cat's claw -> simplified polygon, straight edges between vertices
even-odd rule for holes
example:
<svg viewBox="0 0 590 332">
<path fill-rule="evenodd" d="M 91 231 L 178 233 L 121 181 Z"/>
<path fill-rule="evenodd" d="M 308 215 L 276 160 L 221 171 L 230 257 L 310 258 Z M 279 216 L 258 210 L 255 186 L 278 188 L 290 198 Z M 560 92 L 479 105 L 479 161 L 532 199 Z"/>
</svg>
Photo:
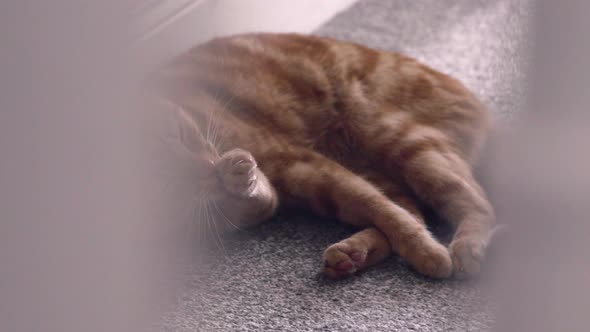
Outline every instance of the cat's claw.
<svg viewBox="0 0 590 332">
<path fill-rule="evenodd" d="M 240 195 L 247 195 L 252 192 L 255 186 L 257 179 L 255 169 L 256 171 L 257 164 L 250 152 L 240 149 L 234 149 L 223 154 L 217 164 L 218 174 L 224 186 L 230 193 Z"/>
</svg>

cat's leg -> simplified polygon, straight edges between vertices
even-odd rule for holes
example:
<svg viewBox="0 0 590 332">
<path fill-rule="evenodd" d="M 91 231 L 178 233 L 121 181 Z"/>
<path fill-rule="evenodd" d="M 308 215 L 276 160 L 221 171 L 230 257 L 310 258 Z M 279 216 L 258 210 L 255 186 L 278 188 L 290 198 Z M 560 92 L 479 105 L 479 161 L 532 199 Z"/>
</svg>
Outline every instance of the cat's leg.
<svg viewBox="0 0 590 332">
<path fill-rule="evenodd" d="M 493 209 L 484 192 L 473 177 L 469 166 L 459 155 L 451 153 L 425 152 L 418 153 L 407 169 L 406 174 L 407 181 L 421 198 L 435 208 L 437 212 L 455 228 L 455 233 L 449 247 L 455 271 L 456 277 L 466 277 L 478 274 L 480 270 L 495 222 L 495 217 Z"/>
<path fill-rule="evenodd" d="M 390 172 L 401 173 L 403 178 L 419 198 L 433 208 L 457 230 L 449 247 L 454 266 L 456 276 L 460 277 L 473 275 L 479 272 L 495 219 L 493 209 L 481 188 L 473 177 L 470 166 L 448 142 L 447 138 L 439 131 L 429 126 L 414 125 L 404 134 L 395 133 L 392 139 L 383 143 L 376 152 L 380 154 L 385 165 Z"/>
<path fill-rule="evenodd" d="M 447 249 L 435 240 L 423 224 L 404 208 L 387 198 L 382 192 L 369 182 L 333 161 L 309 150 L 299 150 L 268 157 L 265 167 L 265 171 L 283 198 L 308 207 L 319 214 L 335 217 L 344 222 L 361 227 L 373 226 L 379 230 L 387 237 L 390 247 L 404 258 L 419 272 L 430 277 L 441 278 L 450 276 L 452 272 L 452 262 Z M 275 160 L 274 165 L 270 160 Z M 363 237 L 369 233 L 363 233 Z"/>
<path fill-rule="evenodd" d="M 391 255 L 392 251 L 391 247 L 387 238 L 381 231 L 374 227 L 370 227 L 353 234 L 352 236 L 330 246 L 325 251 L 323 257 L 325 274 L 332 278 L 341 278 L 366 269 L 383 261 Z M 364 169 L 361 173 L 370 182 L 376 184 L 379 189 L 391 200 L 402 207 L 413 215 L 418 222 L 425 224 L 424 219 L 412 195 L 401 185 L 392 181 L 392 180 L 383 174 L 370 169 Z"/>
<path fill-rule="evenodd" d="M 266 176 L 257 166 L 256 162 L 251 153 L 241 149 L 233 149 L 222 155 L 220 160 L 216 163 L 217 174 L 224 189 L 224 193 L 217 204 L 216 211 L 230 226 L 239 227 L 247 227 L 256 225 L 267 220 L 275 214 L 278 203 L 278 198 L 275 190 Z"/>
</svg>

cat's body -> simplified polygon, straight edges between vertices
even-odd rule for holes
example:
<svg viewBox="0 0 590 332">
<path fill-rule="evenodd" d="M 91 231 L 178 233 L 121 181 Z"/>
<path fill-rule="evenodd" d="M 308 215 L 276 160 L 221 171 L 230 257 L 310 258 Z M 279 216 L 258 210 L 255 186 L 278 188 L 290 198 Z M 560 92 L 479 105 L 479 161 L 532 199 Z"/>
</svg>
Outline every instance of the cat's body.
<svg viewBox="0 0 590 332">
<path fill-rule="evenodd" d="M 493 210 L 471 173 L 471 163 L 484 139 L 489 125 L 488 115 L 476 98 L 457 81 L 402 55 L 372 50 L 358 45 L 313 36 L 258 34 L 216 39 L 193 49 L 166 66 L 158 75 L 159 82 L 164 84 L 166 98 L 183 108 L 188 125 L 184 135 L 197 135 L 199 139 L 187 138 L 193 150 L 211 163 L 214 181 L 225 189 L 215 197 L 223 212 L 218 216 L 240 225 L 256 224 L 270 218 L 279 206 L 301 207 L 361 228 L 360 232 L 328 248 L 324 254 L 326 275 L 339 278 L 378 263 L 394 252 L 399 253 L 419 272 L 432 277 L 464 276 L 478 273 L 494 220 Z M 434 239 L 424 225 L 419 206 L 429 206 L 455 228 L 456 233 L 448 249 Z"/>
</svg>

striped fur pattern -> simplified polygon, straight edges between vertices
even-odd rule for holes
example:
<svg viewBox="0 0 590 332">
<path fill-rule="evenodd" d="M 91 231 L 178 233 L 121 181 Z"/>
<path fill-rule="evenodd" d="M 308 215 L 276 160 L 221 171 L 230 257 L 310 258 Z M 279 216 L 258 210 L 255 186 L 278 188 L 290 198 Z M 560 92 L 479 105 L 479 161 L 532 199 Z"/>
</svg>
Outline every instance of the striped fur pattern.
<svg viewBox="0 0 590 332">
<path fill-rule="evenodd" d="M 482 104 L 458 81 L 403 55 L 370 49 L 356 44 L 320 37 L 291 34 L 250 34 L 215 39 L 196 47 L 165 66 L 156 76 L 166 98 L 183 108 L 182 120 L 187 123 L 183 134 L 198 158 L 211 168 L 208 185 L 220 188 L 214 198 L 223 213 L 215 219 L 227 219 L 239 227 L 254 225 L 269 219 L 279 208 L 304 208 L 358 227 L 359 232 L 327 248 L 323 257 L 325 274 L 337 279 L 377 264 L 395 252 L 401 256 L 419 273 L 435 278 L 471 276 L 479 272 L 494 220 L 493 210 L 484 192 L 473 177 L 471 165 L 488 131 L 490 119 Z M 454 238 L 448 247 L 443 246 L 426 229 L 421 209 L 425 206 L 431 208 L 455 228 Z"/>
</svg>

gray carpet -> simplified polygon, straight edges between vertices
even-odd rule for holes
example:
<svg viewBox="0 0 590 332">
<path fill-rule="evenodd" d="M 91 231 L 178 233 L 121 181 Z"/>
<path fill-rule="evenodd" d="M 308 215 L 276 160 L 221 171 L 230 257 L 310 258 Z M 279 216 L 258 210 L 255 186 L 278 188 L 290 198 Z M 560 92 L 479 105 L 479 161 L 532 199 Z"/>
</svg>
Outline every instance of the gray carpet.
<svg viewBox="0 0 590 332">
<path fill-rule="evenodd" d="M 474 331 L 489 330 L 493 320 L 493 307 L 482 288 L 481 281 L 434 281 L 419 276 L 411 271 L 395 256 L 386 263 L 343 281 L 329 281 L 319 274 L 323 249 L 354 231 L 331 220 L 321 220 L 316 217 L 284 215 L 255 230 L 225 237 L 225 254 L 213 254 L 195 269 L 175 309 L 165 320 L 165 330 L 172 331 Z M 405 1 L 363 0 L 339 15 L 318 30 L 318 34 L 362 43 L 376 48 L 399 51 L 417 58 L 440 70 L 458 77 L 480 96 L 501 119 L 508 119 L 522 106 L 523 96 L 524 51 L 528 33 L 526 27 L 530 10 L 530 1 L 511 0 L 451 0 Z"/>
</svg>

